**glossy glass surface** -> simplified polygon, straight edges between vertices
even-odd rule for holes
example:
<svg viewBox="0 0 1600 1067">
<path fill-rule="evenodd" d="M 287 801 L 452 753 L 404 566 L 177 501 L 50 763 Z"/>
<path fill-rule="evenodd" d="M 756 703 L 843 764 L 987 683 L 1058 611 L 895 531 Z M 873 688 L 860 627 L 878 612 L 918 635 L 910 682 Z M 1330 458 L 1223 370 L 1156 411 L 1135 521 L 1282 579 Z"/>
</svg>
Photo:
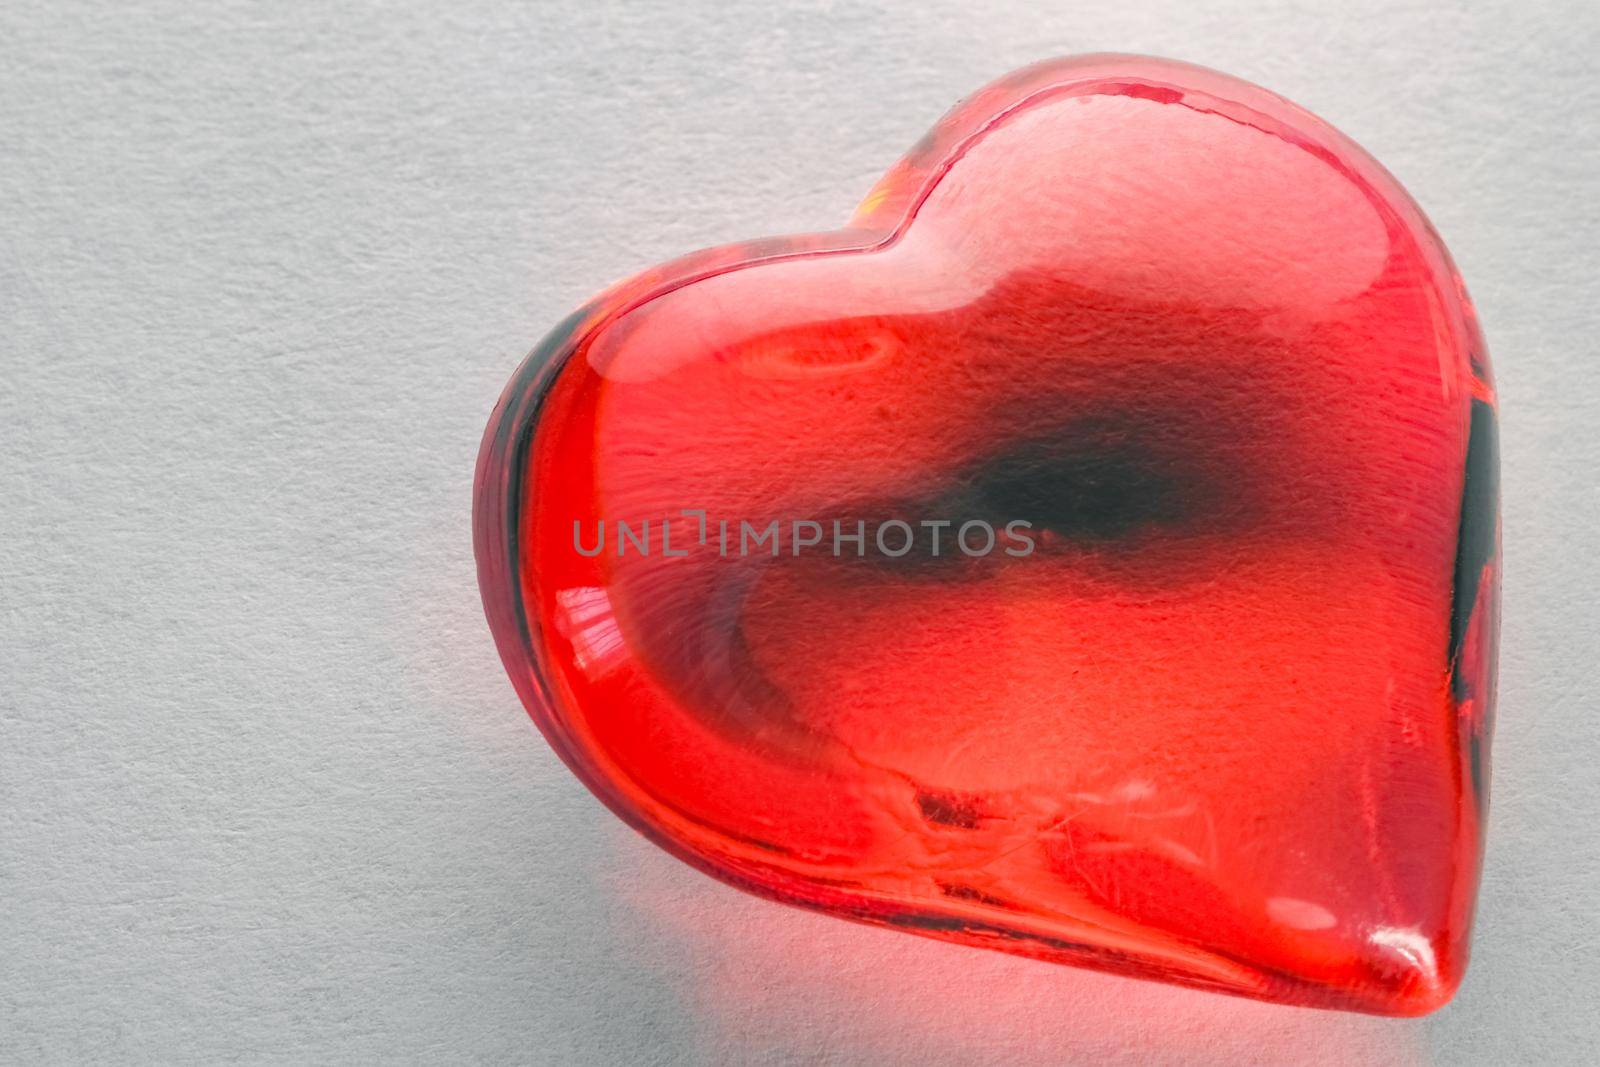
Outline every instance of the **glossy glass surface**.
<svg viewBox="0 0 1600 1067">
<path fill-rule="evenodd" d="M 1281 1001 L 1393 1014 L 1424 1013 L 1448 1000 L 1464 970 L 1479 858 L 1497 615 L 1495 399 L 1472 310 L 1438 237 L 1395 180 L 1350 141 L 1308 113 L 1259 88 L 1197 67 L 1136 57 L 1090 56 L 1030 67 L 966 99 L 883 178 L 845 230 L 713 249 L 646 272 L 601 296 L 549 335 L 511 382 L 488 430 L 477 476 L 477 551 L 487 611 L 514 684 L 545 735 L 585 783 L 623 818 L 680 857 L 751 892 L 849 917 L 980 946 Z"/>
</svg>

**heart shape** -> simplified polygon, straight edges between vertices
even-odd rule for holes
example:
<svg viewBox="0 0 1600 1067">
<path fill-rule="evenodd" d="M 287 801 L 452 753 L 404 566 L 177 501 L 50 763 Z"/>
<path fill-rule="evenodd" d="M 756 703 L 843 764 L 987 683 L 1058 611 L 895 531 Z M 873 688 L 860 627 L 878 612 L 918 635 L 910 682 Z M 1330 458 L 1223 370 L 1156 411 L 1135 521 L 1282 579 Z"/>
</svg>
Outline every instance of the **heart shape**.
<svg viewBox="0 0 1600 1067">
<path fill-rule="evenodd" d="M 1464 969 L 1479 862 L 1497 625 L 1498 537 L 1494 395 L 1474 314 L 1441 241 L 1399 184 L 1349 139 L 1278 96 L 1222 74 L 1170 61 L 1104 54 L 1039 64 L 965 100 L 881 180 L 845 230 L 714 248 L 650 270 L 606 292 L 551 333 L 509 383 L 485 435 L 476 484 L 476 548 L 485 606 L 505 664 L 530 714 L 575 773 L 621 817 L 673 854 L 734 885 L 783 901 L 948 940 L 1277 1001 L 1413 1015 L 1448 1001 Z"/>
</svg>

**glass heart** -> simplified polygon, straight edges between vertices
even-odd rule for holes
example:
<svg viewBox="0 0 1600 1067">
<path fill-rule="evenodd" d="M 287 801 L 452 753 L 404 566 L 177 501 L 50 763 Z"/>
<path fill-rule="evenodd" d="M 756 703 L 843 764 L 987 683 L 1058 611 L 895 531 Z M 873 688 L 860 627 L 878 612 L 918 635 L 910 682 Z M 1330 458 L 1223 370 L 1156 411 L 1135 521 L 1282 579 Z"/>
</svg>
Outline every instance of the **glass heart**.
<svg viewBox="0 0 1600 1067">
<path fill-rule="evenodd" d="M 486 611 L 514 685 L 551 744 L 598 797 L 662 847 L 715 876 L 767 897 L 948 940 L 1278 1001 L 1391 1014 L 1421 1014 L 1447 1001 L 1464 971 L 1479 861 L 1497 628 L 1498 540 L 1494 390 L 1471 307 L 1440 239 L 1397 182 L 1353 142 L 1267 90 L 1180 62 L 1092 55 L 1033 66 L 962 102 L 880 181 L 845 230 L 710 249 L 648 271 L 606 292 L 551 333 L 511 381 L 487 429 L 476 484 L 476 546 Z"/>
</svg>

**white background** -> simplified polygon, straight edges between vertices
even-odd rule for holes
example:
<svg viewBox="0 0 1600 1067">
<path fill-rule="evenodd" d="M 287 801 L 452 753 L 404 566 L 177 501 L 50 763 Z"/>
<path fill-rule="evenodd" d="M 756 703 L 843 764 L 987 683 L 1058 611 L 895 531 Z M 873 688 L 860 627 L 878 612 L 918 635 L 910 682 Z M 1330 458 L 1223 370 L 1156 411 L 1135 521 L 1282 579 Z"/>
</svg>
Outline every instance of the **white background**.
<svg viewBox="0 0 1600 1067">
<path fill-rule="evenodd" d="M 1593 1062 L 1600 1039 L 1600 805 L 1596 703 L 1600 408 L 1595 381 L 1600 15 L 1590 0 L 1243 4 L 906 0 L 862 6 L 357 3 L 8 2 L 0 11 L 0 916 L 0 1061 L 978 1062 L 1418 1065 Z M 470 484 L 479 435 L 499 390 L 532 342 L 596 289 L 660 259 L 724 240 L 839 225 L 878 175 L 959 97 L 1014 66 L 1089 49 L 1141 51 L 1189 59 L 1261 82 L 1318 112 L 1368 147 L 1407 184 L 1443 232 L 1477 298 L 1502 386 L 1506 564 L 1502 692 L 1488 858 L 1473 967 L 1455 1004 L 1419 1022 L 1274 1007 L 1042 965 L 839 922 L 747 898 L 677 864 L 630 834 L 574 781 L 534 733 L 503 675 L 481 614 L 470 544 Z"/>
</svg>

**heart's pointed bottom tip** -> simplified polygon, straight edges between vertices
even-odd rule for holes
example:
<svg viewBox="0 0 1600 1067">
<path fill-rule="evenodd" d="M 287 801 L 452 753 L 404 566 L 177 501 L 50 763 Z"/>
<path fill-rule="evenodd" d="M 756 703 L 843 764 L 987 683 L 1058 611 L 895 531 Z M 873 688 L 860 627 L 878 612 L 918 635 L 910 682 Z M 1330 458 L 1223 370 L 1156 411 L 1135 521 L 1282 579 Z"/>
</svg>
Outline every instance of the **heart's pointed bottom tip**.
<svg viewBox="0 0 1600 1067">
<path fill-rule="evenodd" d="M 1442 931 L 1431 935 L 1420 928 L 1354 923 L 1347 929 L 1326 931 L 1326 939 L 1298 944 L 1299 958 L 1274 968 L 1260 960 L 1255 962 L 1267 979 L 1267 1000 L 1387 1016 L 1408 1017 L 1427 1015 L 1447 1005 L 1459 989 L 1465 970 L 1465 952 L 1448 948 L 1448 936 Z M 1291 938 L 1298 930 L 1277 928 Z"/>
<path fill-rule="evenodd" d="M 1419 931 L 1388 927 L 1368 928 L 1325 937 L 1312 946 L 1298 944 L 1298 957 L 1290 959 L 1283 952 L 1263 953 L 1258 943 L 1251 950 L 1219 943 L 1176 947 L 1151 931 L 1147 944 L 1126 952 L 982 923 L 899 918 L 887 925 L 930 938 L 1021 956 L 1046 963 L 1094 970 L 1147 982 L 1175 984 L 1274 1004 L 1393 1017 L 1420 1017 L 1445 1007 L 1456 995 L 1464 975 L 1465 957 L 1438 948 L 1442 938 L 1431 938 Z M 1283 930 L 1291 940 L 1297 931 Z"/>
<path fill-rule="evenodd" d="M 1271 979 L 1261 1000 L 1392 1017 L 1417 1017 L 1431 1014 L 1448 1004 L 1455 996 L 1462 978 L 1462 970 L 1437 961 L 1425 939 L 1401 932 L 1379 931 L 1353 947 L 1348 963 L 1335 978 L 1312 968 L 1300 976 L 1281 975 Z"/>
<path fill-rule="evenodd" d="M 1435 942 L 1413 931 L 1385 930 L 1376 932 L 1368 939 L 1366 962 L 1373 972 L 1383 975 L 1384 1005 L 1381 1013 L 1411 1017 L 1430 1014 L 1446 1006 L 1457 993 L 1464 974 L 1464 966 L 1455 955 L 1441 955 L 1435 951 Z"/>
</svg>

